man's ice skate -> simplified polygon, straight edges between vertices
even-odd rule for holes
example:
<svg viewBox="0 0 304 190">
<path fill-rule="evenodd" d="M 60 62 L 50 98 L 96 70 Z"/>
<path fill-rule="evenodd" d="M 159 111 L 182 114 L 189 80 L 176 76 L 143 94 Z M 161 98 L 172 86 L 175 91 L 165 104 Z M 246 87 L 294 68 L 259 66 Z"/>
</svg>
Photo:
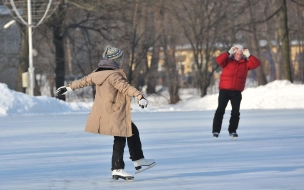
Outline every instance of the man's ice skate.
<svg viewBox="0 0 304 190">
<path fill-rule="evenodd" d="M 143 158 L 135 161 L 133 161 L 135 169 L 138 170 L 134 173 L 136 174 L 151 168 L 156 165 L 155 161 L 152 159 L 147 159 Z"/>
<path fill-rule="evenodd" d="M 118 180 L 119 178 L 123 179 L 127 181 L 132 181 L 134 178 L 134 176 L 130 175 L 132 174 L 129 174 L 122 169 L 116 169 L 112 171 L 112 176 L 113 180 Z"/>
<path fill-rule="evenodd" d="M 215 139 L 218 138 L 219 134 L 218 132 L 213 132 L 213 136 Z"/>
<path fill-rule="evenodd" d="M 234 132 L 233 132 L 229 134 L 231 138 L 231 140 L 236 140 L 238 138 L 238 134 Z"/>
</svg>

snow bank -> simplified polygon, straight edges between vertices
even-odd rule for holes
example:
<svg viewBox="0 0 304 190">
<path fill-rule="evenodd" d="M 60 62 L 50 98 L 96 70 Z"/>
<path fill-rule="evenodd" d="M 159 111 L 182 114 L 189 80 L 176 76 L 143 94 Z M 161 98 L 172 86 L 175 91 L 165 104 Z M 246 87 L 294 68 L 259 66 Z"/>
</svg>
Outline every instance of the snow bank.
<svg viewBox="0 0 304 190">
<path fill-rule="evenodd" d="M 14 91 L 9 89 L 6 84 L 0 83 L 0 116 L 20 114 L 31 114 L 33 113 L 38 114 L 53 113 L 74 112 L 78 112 L 89 111 L 90 109 L 89 104 L 75 103 L 70 104 L 63 101 L 57 100 L 57 99 L 45 96 L 38 96 L 34 97 L 26 94 Z"/>
<path fill-rule="evenodd" d="M 241 106 L 241 109 L 304 109 L 304 84 L 294 84 L 286 80 L 282 81 L 275 81 L 268 84 L 264 86 L 260 86 L 256 88 L 250 88 L 246 89 L 243 94 L 243 98 Z"/>
<path fill-rule="evenodd" d="M 68 103 L 46 96 L 41 96 L 33 97 L 26 94 L 20 93 L 9 89 L 6 84 L 0 83 L 0 116 L 24 114 L 35 114 L 58 113 L 81 112 L 89 112 L 93 102 L 86 103 L 82 102 L 74 103 Z M 241 109 L 304 109 L 304 84 L 293 84 L 286 80 L 281 81 L 276 81 L 269 83 L 266 85 L 253 88 L 248 88 L 242 93 L 243 97 L 241 105 Z M 143 110 L 133 103 L 132 107 L 134 112 L 141 111 L 167 111 L 210 110 L 215 110 L 217 106 L 217 102 L 218 94 L 208 95 L 202 98 L 197 95 L 188 95 L 194 93 L 185 91 L 181 97 L 181 102 L 175 105 L 168 105 L 165 97 L 153 95 L 147 97 L 149 104 L 148 109 Z M 231 109 L 230 103 L 228 104 L 227 109 Z"/>
<path fill-rule="evenodd" d="M 304 84 L 294 84 L 289 81 L 285 80 L 279 81 L 277 80 L 266 85 L 253 88 L 248 88 L 242 92 L 242 96 L 241 109 L 304 109 Z M 190 110 L 215 110 L 217 107 L 218 92 L 217 94 L 208 95 L 202 98 L 193 98 L 187 102 L 183 102 L 179 109 Z M 230 103 L 228 103 L 227 109 L 231 109 Z"/>
</svg>

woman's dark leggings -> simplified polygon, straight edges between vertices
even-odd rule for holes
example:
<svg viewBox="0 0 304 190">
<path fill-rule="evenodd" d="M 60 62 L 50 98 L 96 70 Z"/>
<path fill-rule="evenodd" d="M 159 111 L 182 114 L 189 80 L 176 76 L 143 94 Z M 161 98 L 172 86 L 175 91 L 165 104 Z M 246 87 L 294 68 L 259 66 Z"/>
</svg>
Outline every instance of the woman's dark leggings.
<svg viewBox="0 0 304 190">
<path fill-rule="evenodd" d="M 124 153 L 124 149 L 127 141 L 128 146 L 130 155 L 130 159 L 133 161 L 143 158 L 144 158 L 142 147 L 139 135 L 139 132 L 135 124 L 132 121 L 132 134 L 134 134 L 130 137 L 124 137 L 114 136 L 114 141 L 112 159 L 112 170 L 117 169 L 124 169 L 125 165 L 123 158 Z"/>
<path fill-rule="evenodd" d="M 240 104 L 242 99 L 242 95 L 240 91 L 224 90 L 220 90 L 218 100 L 218 106 L 214 116 L 213 123 L 213 128 L 212 132 L 216 132 L 220 133 L 222 125 L 222 122 L 225 111 L 227 105 L 229 100 L 230 100 L 231 104 L 232 107 L 230 120 L 228 129 L 229 133 L 235 132 L 238 128 L 239 121 L 240 117 Z"/>
</svg>

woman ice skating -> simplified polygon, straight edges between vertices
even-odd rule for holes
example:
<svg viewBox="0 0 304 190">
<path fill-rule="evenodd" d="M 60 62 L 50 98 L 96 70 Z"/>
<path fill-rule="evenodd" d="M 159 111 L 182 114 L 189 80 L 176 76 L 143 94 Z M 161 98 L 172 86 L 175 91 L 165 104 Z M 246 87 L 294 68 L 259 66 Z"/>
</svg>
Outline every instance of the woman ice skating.
<svg viewBox="0 0 304 190">
<path fill-rule="evenodd" d="M 121 68 L 124 54 L 120 49 L 113 47 L 107 47 L 103 54 L 103 58 L 99 63 L 97 69 L 87 76 L 79 80 L 74 81 L 65 86 L 58 88 L 56 92 L 57 95 L 63 95 L 70 91 L 95 84 L 96 86 L 96 93 L 91 112 L 87 120 L 85 131 L 97 134 L 101 134 L 114 136 L 113 152 L 112 157 L 112 178 L 116 180 L 120 178 L 127 180 L 131 180 L 135 177 L 124 170 L 125 164 L 123 159 L 124 149 L 127 141 L 131 160 L 132 160 L 137 173 L 152 167 L 156 164 L 154 160 L 144 158 L 139 132 L 135 124 L 131 120 L 131 116 L 130 97 L 137 97 L 139 106 L 143 108 L 147 107 L 148 103 L 139 90 L 129 84 L 125 74 Z"/>
<path fill-rule="evenodd" d="M 238 136 L 237 132 L 240 116 L 240 105 L 242 97 L 241 93 L 244 89 L 248 71 L 256 68 L 260 65 L 260 61 L 254 56 L 250 54 L 249 50 L 244 48 L 240 45 L 236 45 L 231 47 L 229 51 L 223 53 L 216 57 L 216 61 L 222 68 L 222 72 L 220 77 L 219 88 L 218 106 L 215 113 L 213 121 L 213 129 L 212 131 L 214 138 L 218 138 L 221 130 L 223 117 L 227 105 L 229 100 L 230 100 L 232 108 L 229 127 L 228 128 L 229 134 L 232 139 L 236 139 Z"/>
</svg>

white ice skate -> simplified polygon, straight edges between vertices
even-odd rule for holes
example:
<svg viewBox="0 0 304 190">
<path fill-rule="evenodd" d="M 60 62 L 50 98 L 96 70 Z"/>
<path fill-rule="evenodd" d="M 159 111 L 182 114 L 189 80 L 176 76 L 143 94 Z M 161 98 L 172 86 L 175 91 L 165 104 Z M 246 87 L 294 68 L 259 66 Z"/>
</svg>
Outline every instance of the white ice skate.
<svg viewBox="0 0 304 190">
<path fill-rule="evenodd" d="M 214 138 L 217 139 L 219 135 L 219 133 L 218 132 L 214 132 L 213 135 Z"/>
<path fill-rule="evenodd" d="M 117 179 L 121 178 L 128 181 L 132 181 L 134 178 L 134 176 L 130 174 L 129 174 L 122 169 L 116 169 L 112 171 L 112 176 L 113 180 L 119 180 Z"/>
<path fill-rule="evenodd" d="M 136 174 L 151 168 L 156 165 L 155 161 L 152 159 L 147 159 L 143 158 L 135 161 L 133 161 L 135 169 L 138 170 L 134 173 Z"/>
<path fill-rule="evenodd" d="M 233 132 L 229 134 L 232 141 L 233 140 L 237 140 L 238 136 L 238 134 L 234 132 Z"/>
</svg>

